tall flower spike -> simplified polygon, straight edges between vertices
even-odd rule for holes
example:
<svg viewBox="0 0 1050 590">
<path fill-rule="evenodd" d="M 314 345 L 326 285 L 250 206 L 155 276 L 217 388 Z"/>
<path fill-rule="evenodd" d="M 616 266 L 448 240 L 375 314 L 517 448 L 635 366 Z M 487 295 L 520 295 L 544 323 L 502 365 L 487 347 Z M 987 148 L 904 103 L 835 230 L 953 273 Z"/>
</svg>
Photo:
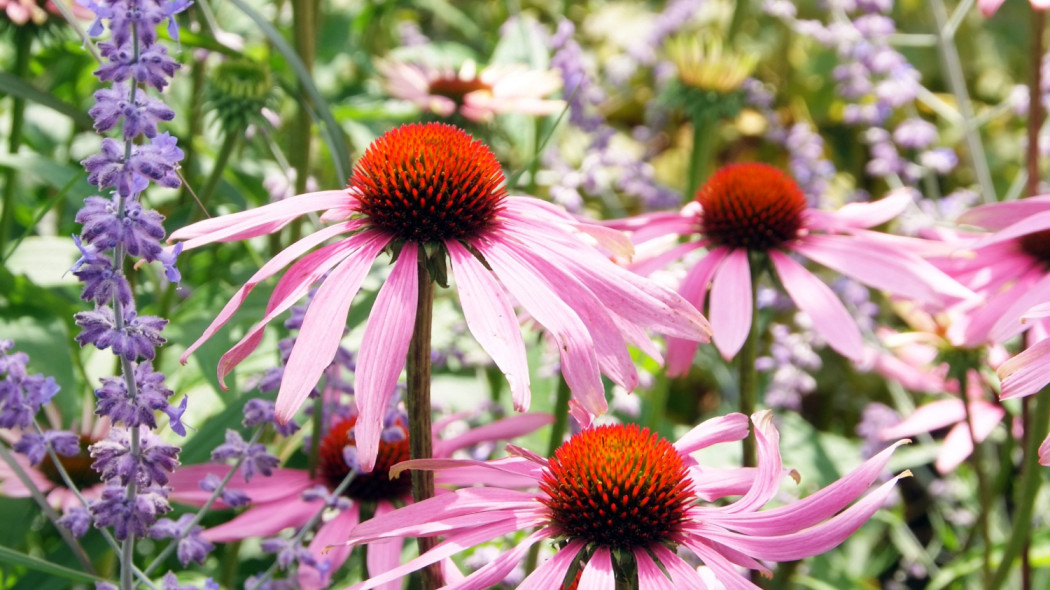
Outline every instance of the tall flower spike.
<svg viewBox="0 0 1050 590">
<path fill-rule="evenodd" d="M 572 412 L 582 424 L 607 410 L 601 373 L 631 391 L 638 379 L 628 343 L 657 358 L 659 354 L 644 332 L 646 328 L 682 338 L 706 342 L 711 334 L 705 318 L 677 294 L 611 263 L 608 251 L 622 249 L 626 242 L 615 232 L 580 223 L 560 209 L 532 197 L 507 196 L 503 174 L 488 148 L 460 129 L 440 123 L 405 125 L 378 138 L 356 165 L 347 190 L 309 193 L 252 210 L 210 219 L 179 230 L 170 237 L 189 249 L 215 242 L 245 239 L 279 230 L 295 218 L 311 211 L 324 211 L 323 220 L 336 223 L 300 240 L 268 261 L 233 297 L 197 342 L 188 348 L 183 361 L 229 319 L 257 284 L 291 265 L 276 287 L 263 318 L 219 362 L 220 380 L 260 344 L 264 327 L 305 295 L 327 273 L 302 321 L 301 331 L 292 349 L 277 398 L 276 413 L 281 422 L 292 418 L 337 352 L 343 334 L 345 317 L 371 265 L 388 246 L 400 253 L 370 312 L 356 366 L 356 400 L 360 411 L 355 430 L 360 463 L 366 472 L 374 468 L 383 421 L 397 379 L 403 369 L 414 320 L 416 257 L 421 245 L 438 246 L 448 257 L 468 329 L 509 379 L 515 408 L 523 412 L 530 404 L 529 376 L 524 343 L 513 305 L 517 303 L 552 335 L 560 350 L 562 371 L 573 393 Z M 311 250 L 337 235 L 340 241 Z"/>
</svg>

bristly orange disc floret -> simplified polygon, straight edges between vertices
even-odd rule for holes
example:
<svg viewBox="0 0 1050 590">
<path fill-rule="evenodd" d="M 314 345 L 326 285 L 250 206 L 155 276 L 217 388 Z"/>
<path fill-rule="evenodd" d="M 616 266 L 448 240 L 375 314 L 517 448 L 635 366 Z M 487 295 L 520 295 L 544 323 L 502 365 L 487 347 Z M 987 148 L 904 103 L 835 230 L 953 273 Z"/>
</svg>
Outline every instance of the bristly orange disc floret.
<svg viewBox="0 0 1050 590">
<path fill-rule="evenodd" d="M 550 510 L 551 527 L 567 538 L 584 540 L 605 547 L 630 548 L 677 540 L 688 506 L 695 498 L 684 464 L 674 446 L 655 433 L 635 425 L 606 425 L 581 432 L 562 445 L 549 460 L 549 466 L 539 485 L 548 497 L 542 501 Z"/>
<path fill-rule="evenodd" d="M 794 179 L 775 167 L 760 163 L 729 164 L 716 172 L 698 192 L 696 197 L 702 208 L 700 229 L 714 244 L 760 251 L 770 250 L 789 240 L 796 238 L 803 224 L 803 215 L 808 203 Z"/>
<path fill-rule="evenodd" d="M 1030 256 L 1043 264 L 1046 268 L 1050 269 L 1050 230 L 1044 230 L 1024 235 L 1018 239 L 1022 250 Z"/>
<path fill-rule="evenodd" d="M 392 480 L 389 475 L 389 469 L 396 464 L 409 459 L 410 455 L 407 430 L 399 426 L 404 432 L 404 438 L 391 442 L 380 440 L 378 454 L 374 470 L 369 473 L 358 473 L 342 494 L 356 500 L 367 501 L 388 500 L 403 497 L 411 491 L 411 480 L 409 472 L 404 472 Z M 332 490 L 339 485 L 350 471 L 344 456 L 344 446 L 356 447 L 353 437 L 353 428 L 356 422 L 356 417 L 341 421 L 332 427 L 320 442 L 318 460 L 319 474 L 329 485 Z"/>
<path fill-rule="evenodd" d="M 388 231 L 404 241 L 430 242 L 475 237 L 491 224 L 506 194 L 505 179 L 499 163 L 488 147 L 459 128 L 442 123 L 407 124 L 388 132 L 373 142 L 356 165 L 348 185 L 360 201 L 360 212 L 369 218 L 375 226 Z"/>
</svg>

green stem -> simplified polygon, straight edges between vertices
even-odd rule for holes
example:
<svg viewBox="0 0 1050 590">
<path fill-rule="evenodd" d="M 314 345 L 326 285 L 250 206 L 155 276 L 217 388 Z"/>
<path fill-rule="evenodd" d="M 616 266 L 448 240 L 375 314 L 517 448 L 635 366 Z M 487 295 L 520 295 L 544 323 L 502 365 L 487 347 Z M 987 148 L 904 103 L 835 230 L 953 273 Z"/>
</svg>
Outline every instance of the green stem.
<svg viewBox="0 0 1050 590">
<path fill-rule="evenodd" d="M 984 468 L 984 462 L 982 456 L 985 448 L 979 442 L 977 437 L 970 403 L 968 397 L 969 375 L 970 365 L 954 365 L 951 369 L 951 375 L 958 384 L 959 390 L 964 406 L 967 425 L 973 446 L 973 451 L 970 458 L 978 483 L 978 494 L 980 505 L 980 509 L 978 513 L 978 530 L 983 542 L 982 566 L 984 587 L 988 586 L 991 580 L 992 572 L 991 561 L 992 543 L 989 520 L 989 512 L 992 502 L 987 473 Z"/>
<path fill-rule="evenodd" d="M 727 38 L 730 42 L 738 35 L 742 27 L 750 12 L 750 0 L 736 0 L 735 7 L 729 26 L 727 33 Z"/>
<path fill-rule="evenodd" d="M 211 172 L 204 185 L 198 195 L 200 202 L 205 205 L 208 203 L 224 172 L 230 157 L 236 146 L 242 134 L 240 129 L 229 129 L 226 132 Z M 196 219 L 196 214 L 192 217 Z"/>
<path fill-rule="evenodd" d="M 419 246 L 418 275 L 418 293 L 414 327 L 407 360 L 407 397 L 406 402 L 408 414 L 410 459 L 427 459 L 433 457 L 432 440 L 432 424 L 430 391 L 431 381 L 431 336 L 433 317 L 434 286 L 427 268 L 427 254 L 423 246 Z M 427 470 L 412 470 L 412 486 L 413 500 L 418 503 L 435 495 L 434 472 Z M 434 590 L 444 585 L 439 564 L 434 564 L 423 569 L 423 590 Z M 431 537 L 418 537 L 418 546 L 420 555 L 437 545 L 437 540 Z"/>
<path fill-rule="evenodd" d="M 0 262 L 4 261 L 4 255 L 12 226 L 18 172 L 17 168 L 12 167 L 5 170 L 5 184 L 0 212 Z M 12 74 L 21 79 L 27 79 L 31 54 L 32 32 L 30 27 L 19 27 L 15 26 L 15 62 Z M 14 95 L 12 99 L 10 135 L 8 145 L 8 152 L 13 155 L 17 153 L 21 144 L 22 132 L 24 125 L 25 99 Z"/>
<path fill-rule="evenodd" d="M 307 73 L 311 73 L 316 54 L 317 24 L 317 0 L 292 0 L 294 39 L 294 45 Z M 295 188 L 297 194 L 305 192 L 307 178 L 309 174 L 310 148 L 310 137 L 312 122 L 304 91 L 303 101 L 298 103 L 296 118 L 291 137 L 291 147 L 292 165 L 297 173 Z"/>
<path fill-rule="evenodd" d="M 1032 526 L 1032 518 L 1035 500 L 1042 481 L 1042 468 L 1038 461 L 1039 446 L 1050 425 L 1050 386 L 1037 393 L 1034 411 L 1029 414 L 1029 421 L 1025 423 L 1025 446 L 1020 478 L 1019 494 L 1017 499 L 1016 510 L 1010 529 L 1011 535 L 1003 552 L 1001 561 L 990 584 L 987 586 L 988 590 L 998 590 L 1006 580 L 1012 568 L 1015 559 L 1019 557 L 1028 542 Z"/>
<path fill-rule="evenodd" d="M 559 376 L 556 389 L 556 398 L 553 410 L 554 422 L 552 426 L 546 456 L 551 457 L 562 444 L 568 425 L 568 411 L 571 391 L 563 376 Z M 534 571 L 538 563 L 540 544 L 532 545 L 527 555 L 524 566 L 527 575 Z"/>
<path fill-rule="evenodd" d="M 720 120 L 716 117 L 704 115 L 693 116 L 693 141 L 685 197 L 687 201 L 694 198 L 697 191 L 710 173 L 715 152 L 716 134 Z"/>
<path fill-rule="evenodd" d="M 758 393 L 756 364 L 759 334 L 758 327 L 757 292 L 757 284 L 763 261 L 757 256 L 749 253 L 751 273 L 751 284 L 750 295 L 752 306 L 752 313 L 749 333 L 737 357 L 739 376 L 739 411 L 749 418 L 756 411 Z M 757 451 L 755 434 L 751 433 L 743 441 L 743 467 L 753 467 L 757 465 Z"/>
</svg>

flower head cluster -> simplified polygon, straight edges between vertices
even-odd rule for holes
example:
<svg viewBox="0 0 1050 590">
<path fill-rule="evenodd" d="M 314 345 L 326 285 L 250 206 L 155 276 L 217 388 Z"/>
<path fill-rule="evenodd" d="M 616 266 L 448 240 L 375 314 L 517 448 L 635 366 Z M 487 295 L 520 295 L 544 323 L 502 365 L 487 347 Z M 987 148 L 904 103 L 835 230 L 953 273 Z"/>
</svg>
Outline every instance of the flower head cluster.
<svg viewBox="0 0 1050 590">
<path fill-rule="evenodd" d="M 83 284 L 82 298 L 94 305 L 93 309 L 76 314 L 76 324 L 82 328 L 76 339 L 80 344 L 110 350 L 121 359 L 122 377 L 102 378 L 96 413 L 115 424 L 106 439 L 91 445 L 92 467 L 107 486 L 89 508 L 97 527 L 112 527 L 116 538 L 145 537 L 158 517 L 169 510 L 164 486 L 177 463 L 178 448 L 163 443 L 150 429 L 157 428 L 156 411 L 167 413 L 173 431 L 185 435 L 181 419 L 187 400 L 175 407 L 168 402 L 173 393 L 164 384 L 164 375 L 152 369 L 157 348 L 166 341 L 160 334 L 168 320 L 139 313 L 124 271 L 128 255 L 148 262 L 161 261 L 168 280 L 180 280 L 175 264 L 176 250 L 165 252 L 160 243 L 165 236 L 162 215 L 145 207 L 139 197 L 152 183 L 171 188 L 180 186 L 176 168 L 183 155 L 170 133 L 158 131 L 158 123 L 174 119 L 174 112 L 148 92 L 163 91 L 179 65 L 158 42 L 157 27 L 167 21 L 167 34 L 178 40 L 176 14 L 188 8 L 192 0 L 86 0 L 82 3 L 96 15 L 88 33 L 95 36 L 108 32 L 110 38 L 99 45 L 103 62 L 95 74 L 100 81 L 113 83 L 95 93 L 96 104 L 88 111 L 100 133 L 119 129 L 120 138 L 103 138 L 100 151 L 82 161 L 90 183 L 104 193 L 87 199 L 75 218 L 84 228 L 75 240 L 82 255 L 72 269 Z M 77 518 L 70 524 L 82 529 L 86 518 Z"/>
<path fill-rule="evenodd" d="M 840 544 L 878 510 L 892 491 L 897 477 L 857 500 L 884 470 L 894 448 L 881 452 L 838 481 L 802 500 L 760 511 L 777 494 L 786 472 L 780 460 L 779 435 L 767 410 L 752 416 L 758 447 L 758 464 L 753 474 L 730 473 L 700 465 L 691 453 L 715 444 L 739 440 L 748 434 L 748 418 L 739 413 L 703 422 L 674 443 L 635 425 L 607 425 L 585 430 L 568 440 L 548 459 L 509 445 L 513 457 L 494 461 L 412 460 L 396 469 L 429 469 L 442 476 L 465 470 L 472 474 L 488 471 L 492 485 L 461 488 L 356 525 L 345 544 L 373 543 L 406 536 L 441 536 L 445 539 L 428 553 L 354 586 L 353 590 L 373 589 L 466 548 L 519 531 L 533 531 L 513 548 L 455 584 L 458 589 L 483 589 L 500 583 L 524 557 L 529 547 L 548 538 L 556 542 L 557 553 L 522 581 L 520 588 L 566 588 L 578 578 L 579 588 L 611 588 L 621 585 L 642 588 L 710 588 L 684 557 L 667 548 L 672 545 L 702 561 L 725 588 L 751 588 L 739 567 L 769 572 L 760 561 L 794 560 L 824 552 Z M 522 479 L 533 481 L 537 491 L 519 491 Z M 720 506 L 711 502 L 736 495 L 736 500 Z M 633 579 L 621 579 L 629 571 Z"/>
</svg>

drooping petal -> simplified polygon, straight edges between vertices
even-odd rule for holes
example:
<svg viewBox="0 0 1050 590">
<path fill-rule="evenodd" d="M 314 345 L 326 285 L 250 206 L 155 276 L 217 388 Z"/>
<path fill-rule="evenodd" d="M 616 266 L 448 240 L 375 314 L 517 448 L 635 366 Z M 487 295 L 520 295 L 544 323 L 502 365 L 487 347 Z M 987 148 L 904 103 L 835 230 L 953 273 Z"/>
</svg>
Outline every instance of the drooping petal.
<svg viewBox="0 0 1050 590">
<path fill-rule="evenodd" d="M 679 293 L 691 304 L 699 310 L 703 310 L 707 294 L 708 288 L 716 270 L 730 252 L 728 248 L 720 246 L 711 250 L 706 256 L 689 269 L 679 288 Z M 667 341 L 667 359 L 666 372 L 668 376 L 675 377 L 682 376 L 688 373 L 696 353 L 699 343 L 695 341 L 668 336 Z"/>
<path fill-rule="evenodd" d="M 403 543 L 403 539 L 391 539 L 391 540 L 371 542 L 367 547 L 366 556 L 366 564 L 368 575 L 374 577 L 392 570 L 400 564 Z M 379 501 L 376 506 L 376 510 L 373 518 L 381 518 L 393 510 L 393 508 L 388 501 Z M 376 587 L 380 590 L 400 590 L 402 586 L 401 580 L 395 580 Z M 343 535 L 344 540 L 348 535 Z M 350 548 L 344 545 L 346 549 Z"/>
<path fill-rule="evenodd" d="M 318 289 L 313 300 L 307 310 L 298 336 L 290 354 L 276 399 L 275 415 L 282 424 L 290 420 L 316 385 L 325 368 L 330 364 L 338 348 L 345 326 L 345 319 L 353 300 L 376 257 L 389 240 L 386 236 L 374 235 L 365 243 L 357 254 L 348 258 L 336 266 Z"/>
<path fill-rule="evenodd" d="M 301 562 L 298 572 L 298 583 L 300 588 L 306 590 L 320 590 L 328 587 L 331 582 L 331 573 L 335 571 L 345 563 L 353 548 L 339 544 L 359 522 L 359 511 L 357 505 L 342 511 L 329 521 L 320 526 L 308 547 L 310 553 L 318 564 L 325 564 L 323 571 Z M 331 546 L 330 550 L 326 549 Z"/>
<path fill-rule="evenodd" d="M 547 289 L 536 289 L 535 282 L 527 279 L 535 278 L 532 269 L 520 263 L 507 247 L 497 242 L 478 244 L 479 249 L 489 263 L 500 280 L 530 315 L 553 335 L 559 346 L 562 363 L 562 372 L 578 403 L 591 415 L 600 415 L 608 409 L 599 372 L 593 341 L 579 317 L 562 301 Z"/>
<path fill-rule="evenodd" d="M 856 361 L 861 359 L 864 353 L 862 336 L 853 317 L 830 288 L 798 263 L 781 252 L 771 251 L 769 255 L 788 295 L 812 319 L 814 329 L 823 337 L 832 348 L 844 356 Z"/>
<path fill-rule="evenodd" d="M 368 319 L 357 360 L 355 375 L 355 399 L 359 413 L 355 428 L 355 435 L 359 461 L 363 470 L 368 473 L 374 468 L 385 417 L 398 380 L 405 363 L 414 328 L 418 295 L 418 252 L 415 244 L 406 242 L 388 278 L 381 288 Z"/>
<path fill-rule="evenodd" d="M 308 293 L 312 285 L 334 266 L 343 262 L 359 265 L 365 274 L 379 252 L 389 242 L 389 237 L 377 232 L 364 232 L 348 239 L 319 249 L 309 254 L 291 266 L 280 279 L 269 300 L 264 318 L 258 322 L 243 336 L 241 340 L 221 357 L 217 369 L 220 384 L 225 387 L 224 378 L 261 343 L 265 326 L 288 309 Z M 344 260 L 349 255 L 352 261 Z"/>
<path fill-rule="evenodd" d="M 807 224 L 811 229 L 821 229 L 831 231 L 839 231 L 851 228 L 868 228 L 883 224 L 899 216 L 913 201 L 909 190 L 893 191 L 885 197 L 876 201 L 849 203 L 834 211 L 828 211 L 813 209 L 807 209 L 805 213 Z"/>
<path fill-rule="evenodd" d="M 934 466 L 940 474 L 950 473 L 972 454 L 974 446 L 969 427 L 965 421 L 957 424 L 949 430 L 943 441 Z M 1002 407 L 981 401 L 970 402 L 970 409 L 973 420 L 974 437 L 981 443 L 995 428 L 1001 421 L 1006 412 Z"/>
<path fill-rule="evenodd" d="M 245 480 L 240 469 L 233 474 L 225 489 L 244 492 L 256 504 L 278 502 L 295 497 L 317 484 L 304 470 L 279 468 L 273 470 L 272 476 L 254 478 L 250 483 Z M 181 466 L 169 475 L 170 497 L 173 501 L 197 506 L 201 506 L 211 498 L 212 492 L 201 489 L 199 483 L 211 474 L 222 480 L 233 468 L 229 465 L 212 463 L 205 464 Z M 214 505 L 218 510 L 227 507 L 219 498 Z"/>
<path fill-rule="evenodd" d="M 685 542 L 686 547 L 699 557 L 714 575 L 717 580 L 728 590 L 756 590 L 760 589 L 737 570 L 733 563 L 701 539 L 689 539 Z"/>
<path fill-rule="evenodd" d="M 582 590 L 615 590 L 616 582 L 612 566 L 611 554 L 607 547 L 598 547 L 584 566 L 578 588 Z"/>
<path fill-rule="evenodd" d="M 810 235 L 792 242 L 791 249 L 825 266 L 877 289 L 924 302 L 939 303 L 952 299 L 970 299 L 975 296 L 971 291 L 928 262 L 908 252 L 886 247 L 874 247 L 850 235 Z"/>
<path fill-rule="evenodd" d="M 346 190 L 331 190 L 299 195 L 245 211 L 203 220 L 175 231 L 168 238 L 169 242 L 184 241 L 183 249 L 187 250 L 211 243 L 242 240 L 276 231 L 295 218 L 306 213 L 345 205 L 352 200 Z"/>
<path fill-rule="evenodd" d="M 976 225 L 989 230 L 995 231 L 1003 229 L 1015 223 L 1019 220 L 1050 210 L 1050 195 L 1040 195 L 1022 199 L 984 205 L 973 208 L 958 216 L 957 223 Z"/>
<path fill-rule="evenodd" d="M 256 504 L 227 522 L 201 532 L 203 538 L 213 542 L 229 542 L 256 537 L 272 536 L 287 528 L 299 527 L 305 524 L 324 507 L 321 501 L 306 502 L 296 497 L 265 504 Z"/>
<path fill-rule="evenodd" d="M 485 590 L 498 586 L 514 569 L 524 558 L 531 547 L 542 540 L 550 537 L 551 532 L 549 528 L 540 528 L 521 541 L 516 543 L 510 550 L 503 553 L 491 562 L 480 568 L 465 578 L 454 583 L 448 583 L 441 590 Z"/>
<path fill-rule="evenodd" d="M 1050 208 L 1044 207 L 1043 211 L 1019 218 L 1016 222 L 987 237 L 977 240 L 973 245 L 974 249 L 1011 240 L 1030 234 L 1050 229 Z"/>
<path fill-rule="evenodd" d="M 880 432 L 880 439 L 885 440 L 892 440 L 940 429 L 956 423 L 965 420 L 965 409 L 961 400 L 957 399 L 946 399 L 935 401 L 921 406 L 908 417 L 899 423 Z"/>
<path fill-rule="evenodd" d="M 1013 303 L 1006 308 L 991 329 L 988 335 L 988 339 L 994 342 L 1002 342 L 1020 333 L 1029 327 L 1029 324 L 1023 323 L 1020 319 L 1028 310 L 1034 306 L 1050 300 L 1050 274 L 1046 274 L 1027 289 L 1023 291 L 1011 288 Z"/>
<path fill-rule="evenodd" d="M 453 274 L 468 329 L 485 351 L 492 357 L 493 361 L 507 377 L 516 411 L 524 411 L 528 409 L 531 397 L 529 373 L 525 347 L 518 320 L 510 300 L 504 290 L 493 278 L 488 270 L 468 251 L 456 241 L 450 239 L 446 244 L 451 260 Z"/>
<path fill-rule="evenodd" d="M 777 536 L 759 536 L 745 535 L 726 531 L 715 525 L 700 523 L 694 529 L 697 535 L 723 544 L 759 559 L 775 561 L 787 561 L 800 559 L 828 551 L 841 543 L 870 519 L 875 512 L 880 509 L 899 479 L 911 474 L 907 472 L 887 482 L 833 518 L 804 530 Z"/>
<path fill-rule="evenodd" d="M 997 372 L 1001 382 L 1001 391 L 1000 400 L 1012 399 L 1035 394 L 1050 382 L 1050 338 L 1038 342 L 1019 354 L 1006 361 L 998 368 Z"/>
<path fill-rule="evenodd" d="M 747 249 L 737 248 L 730 251 L 715 272 L 712 282 L 710 312 L 714 343 L 725 359 L 730 360 L 737 354 L 748 337 L 751 326 L 753 309 L 751 278 L 751 273 Z"/>
<path fill-rule="evenodd" d="M 675 588 L 681 588 L 691 590 L 709 590 L 694 568 L 686 563 L 677 555 L 661 544 L 654 544 L 649 547 L 657 561 L 666 569 L 671 576 Z"/>
<path fill-rule="evenodd" d="M 1050 466 L 1050 435 L 1048 435 L 1041 444 L 1038 450 L 1039 462 L 1041 466 Z"/>
<path fill-rule="evenodd" d="M 762 410 L 752 415 L 751 420 L 756 439 L 757 469 L 754 484 L 743 497 L 723 509 L 722 513 L 732 513 L 751 512 L 765 505 L 778 492 L 784 471 L 779 449 L 779 433 L 773 423 L 772 411 Z"/>
<path fill-rule="evenodd" d="M 688 454 L 715 444 L 741 440 L 747 436 L 749 431 L 749 418 L 742 413 L 732 413 L 727 415 L 709 419 L 694 427 L 677 441 L 673 445 L 680 454 Z"/>
<path fill-rule="evenodd" d="M 562 587 L 569 569 L 572 564 L 586 544 L 580 540 L 574 540 L 556 552 L 554 556 L 542 564 L 517 586 L 517 590 L 549 590 Z"/>
<path fill-rule="evenodd" d="M 183 361 L 225 324 L 245 301 L 249 293 L 261 282 L 272 276 L 288 265 L 297 260 L 312 248 L 332 237 L 353 230 L 360 222 L 348 222 L 327 227 L 311 234 L 296 242 L 283 250 L 267 261 L 232 297 L 200 337 L 180 357 Z M 332 250 L 343 251 L 341 247 Z"/>
<path fill-rule="evenodd" d="M 637 565 L 638 581 L 639 587 L 649 590 L 676 590 L 667 577 L 660 569 L 645 550 L 641 548 L 633 548 L 632 552 L 634 556 Z"/>
</svg>

